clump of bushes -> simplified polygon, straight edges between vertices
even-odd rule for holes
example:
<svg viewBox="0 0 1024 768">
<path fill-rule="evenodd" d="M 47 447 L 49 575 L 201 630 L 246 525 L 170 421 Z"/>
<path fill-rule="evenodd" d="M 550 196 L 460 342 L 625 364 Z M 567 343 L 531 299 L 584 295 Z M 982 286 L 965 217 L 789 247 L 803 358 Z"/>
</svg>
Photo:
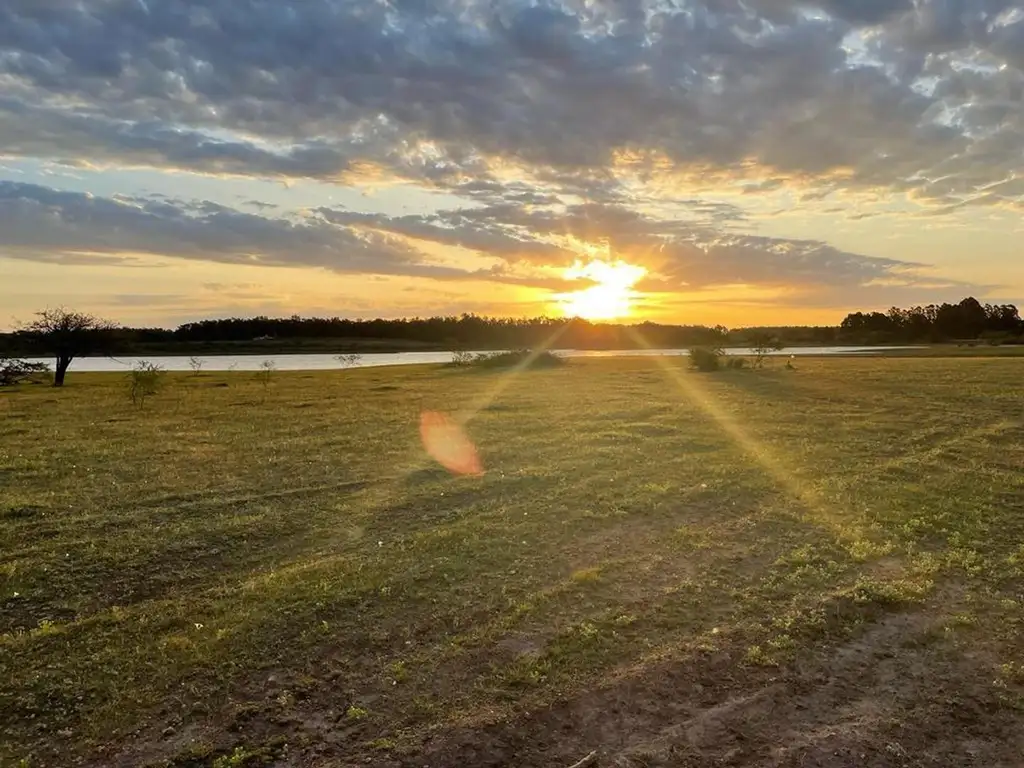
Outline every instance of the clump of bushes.
<svg viewBox="0 0 1024 768">
<path fill-rule="evenodd" d="M 468 367 L 480 369 L 501 369 L 519 367 L 527 367 L 532 369 L 553 368 L 565 365 L 567 361 L 562 357 L 550 351 L 535 352 L 528 349 L 501 352 L 483 353 L 454 352 L 451 365 L 457 367 Z"/>
<path fill-rule="evenodd" d="M 12 386 L 21 382 L 34 380 L 37 376 L 49 372 L 49 366 L 44 363 L 35 363 L 15 358 L 0 357 L 0 386 Z"/>
<path fill-rule="evenodd" d="M 734 355 L 727 355 L 723 349 L 710 347 L 694 347 L 689 349 L 689 357 L 690 367 L 701 372 L 714 372 L 722 369 L 737 370 L 759 369 L 763 367 L 765 354 L 755 355 L 753 359 Z M 786 368 L 794 368 L 790 362 Z"/>
<path fill-rule="evenodd" d="M 719 370 L 721 366 L 721 361 L 724 356 L 723 350 L 719 348 L 703 347 L 693 347 L 689 349 L 689 360 L 691 368 L 704 372 L 711 372 Z"/>
</svg>

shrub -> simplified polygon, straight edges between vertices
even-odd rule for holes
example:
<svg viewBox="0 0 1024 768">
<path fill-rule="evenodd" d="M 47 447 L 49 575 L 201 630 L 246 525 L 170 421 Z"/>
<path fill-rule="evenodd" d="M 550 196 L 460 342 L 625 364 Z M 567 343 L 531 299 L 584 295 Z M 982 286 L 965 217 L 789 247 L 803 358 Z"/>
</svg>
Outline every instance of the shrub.
<svg viewBox="0 0 1024 768">
<path fill-rule="evenodd" d="M 356 366 L 361 360 L 361 355 L 357 354 L 337 354 L 334 358 L 341 366 L 347 368 Z"/>
<path fill-rule="evenodd" d="M 726 362 L 725 363 L 726 367 L 730 369 L 745 369 L 748 361 L 744 358 L 740 357 L 725 357 Z"/>
<path fill-rule="evenodd" d="M 47 373 L 50 367 L 44 363 L 34 363 L 15 358 L 0 357 L 0 386 L 10 386 L 32 379 L 38 375 Z"/>
<path fill-rule="evenodd" d="M 193 376 L 199 376 L 204 365 L 205 361 L 192 355 L 192 357 L 190 357 L 188 362 L 189 366 L 192 370 Z"/>
<path fill-rule="evenodd" d="M 269 359 L 263 361 L 260 365 L 257 375 L 258 379 L 263 384 L 264 390 L 268 387 L 270 383 L 277 366 L 274 361 Z"/>
<path fill-rule="evenodd" d="M 691 367 L 703 372 L 710 372 L 718 370 L 720 368 L 723 351 L 719 348 L 697 347 L 689 348 L 689 359 Z"/>
<path fill-rule="evenodd" d="M 158 365 L 144 360 L 136 363 L 129 375 L 129 396 L 133 404 L 143 407 L 146 397 L 156 394 L 160 387 L 164 370 Z"/>
<path fill-rule="evenodd" d="M 541 368 L 552 368 L 564 365 L 567 361 L 560 356 L 549 351 L 536 352 L 528 349 L 510 351 L 474 354 L 468 353 L 453 353 L 453 361 L 451 365 L 484 369 L 500 369 L 522 367 L 534 369 Z"/>
</svg>

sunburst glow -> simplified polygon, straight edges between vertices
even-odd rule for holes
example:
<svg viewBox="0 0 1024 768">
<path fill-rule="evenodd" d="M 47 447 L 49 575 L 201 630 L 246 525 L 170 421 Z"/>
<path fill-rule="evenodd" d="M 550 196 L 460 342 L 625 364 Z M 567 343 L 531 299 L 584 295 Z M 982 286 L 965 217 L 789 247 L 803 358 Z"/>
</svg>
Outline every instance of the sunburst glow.
<svg viewBox="0 0 1024 768">
<path fill-rule="evenodd" d="M 585 263 L 578 261 L 564 272 L 564 276 L 569 279 L 584 279 L 594 283 L 590 287 L 559 295 L 555 298 L 566 315 L 591 320 L 610 320 L 629 316 L 632 312 L 633 304 L 638 294 L 632 287 L 648 273 L 645 268 L 620 261 L 611 262 L 595 259 Z"/>
</svg>

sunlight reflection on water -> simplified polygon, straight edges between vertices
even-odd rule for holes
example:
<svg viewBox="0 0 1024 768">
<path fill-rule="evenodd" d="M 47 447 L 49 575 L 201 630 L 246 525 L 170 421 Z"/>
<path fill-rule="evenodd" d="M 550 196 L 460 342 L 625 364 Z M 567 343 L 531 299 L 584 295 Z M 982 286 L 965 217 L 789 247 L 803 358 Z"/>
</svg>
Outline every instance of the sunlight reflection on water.
<svg viewBox="0 0 1024 768">
<path fill-rule="evenodd" d="M 394 365 L 441 364 L 451 362 L 453 353 L 445 351 L 422 352 L 372 353 L 360 355 L 356 362 L 349 364 L 339 361 L 335 354 L 195 355 L 203 361 L 203 371 L 257 371 L 265 360 L 274 361 L 277 370 L 332 370 L 353 367 L 377 367 Z M 154 361 L 167 371 L 190 371 L 189 356 L 121 356 L 114 358 L 100 357 L 78 358 L 72 363 L 72 370 L 80 372 L 120 372 L 130 370 L 137 361 L 146 360 Z M 573 358 L 600 358 L 634 356 L 683 356 L 687 354 L 686 349 L 638 349 L 634 350 L 554 350 L 560 355 Z M 844 354 L 872 354 L 888 349 L 907 349 L 911 347 L 823 347 L 786 348 L 769 354 L 773 356 L 826 356 Z M 729 355 L 749 355 L 751 350 L 734 348 L 725 350 Z M 39 362 L 53 363 L 45 358 L 38 358 Z"/>
</svg>

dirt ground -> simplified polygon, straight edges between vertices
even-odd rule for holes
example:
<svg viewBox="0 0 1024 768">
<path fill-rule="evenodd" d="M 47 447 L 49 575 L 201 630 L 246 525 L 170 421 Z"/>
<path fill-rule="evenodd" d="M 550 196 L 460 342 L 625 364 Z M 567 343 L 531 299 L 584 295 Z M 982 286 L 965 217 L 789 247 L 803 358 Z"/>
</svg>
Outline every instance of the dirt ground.
<svg viewBox="0 0 1024 768">
<path fill-rule="evenodd" d="M 993 693 L 984 652 L 950 648 L 937 637 L 935 617 L 925 612 L 889 615 L 863 633 L 800 668 L 764 671 L 738 666 L 735 654 L 726 650 L 658 666 L 636 678 L 622 680 L 512 722 L 474 728 L 468 727 L 440 735 L 425 754 L 393 763 L 397 766 L 568 766 L 594 749 L 599 753 L 595 765 L 634 768 L 698 766 L 756 766 L 760 768 L 807 768 L 965 766 L 1024 766 L 1024 715 L 1006 709 Z"/>
</svg>

